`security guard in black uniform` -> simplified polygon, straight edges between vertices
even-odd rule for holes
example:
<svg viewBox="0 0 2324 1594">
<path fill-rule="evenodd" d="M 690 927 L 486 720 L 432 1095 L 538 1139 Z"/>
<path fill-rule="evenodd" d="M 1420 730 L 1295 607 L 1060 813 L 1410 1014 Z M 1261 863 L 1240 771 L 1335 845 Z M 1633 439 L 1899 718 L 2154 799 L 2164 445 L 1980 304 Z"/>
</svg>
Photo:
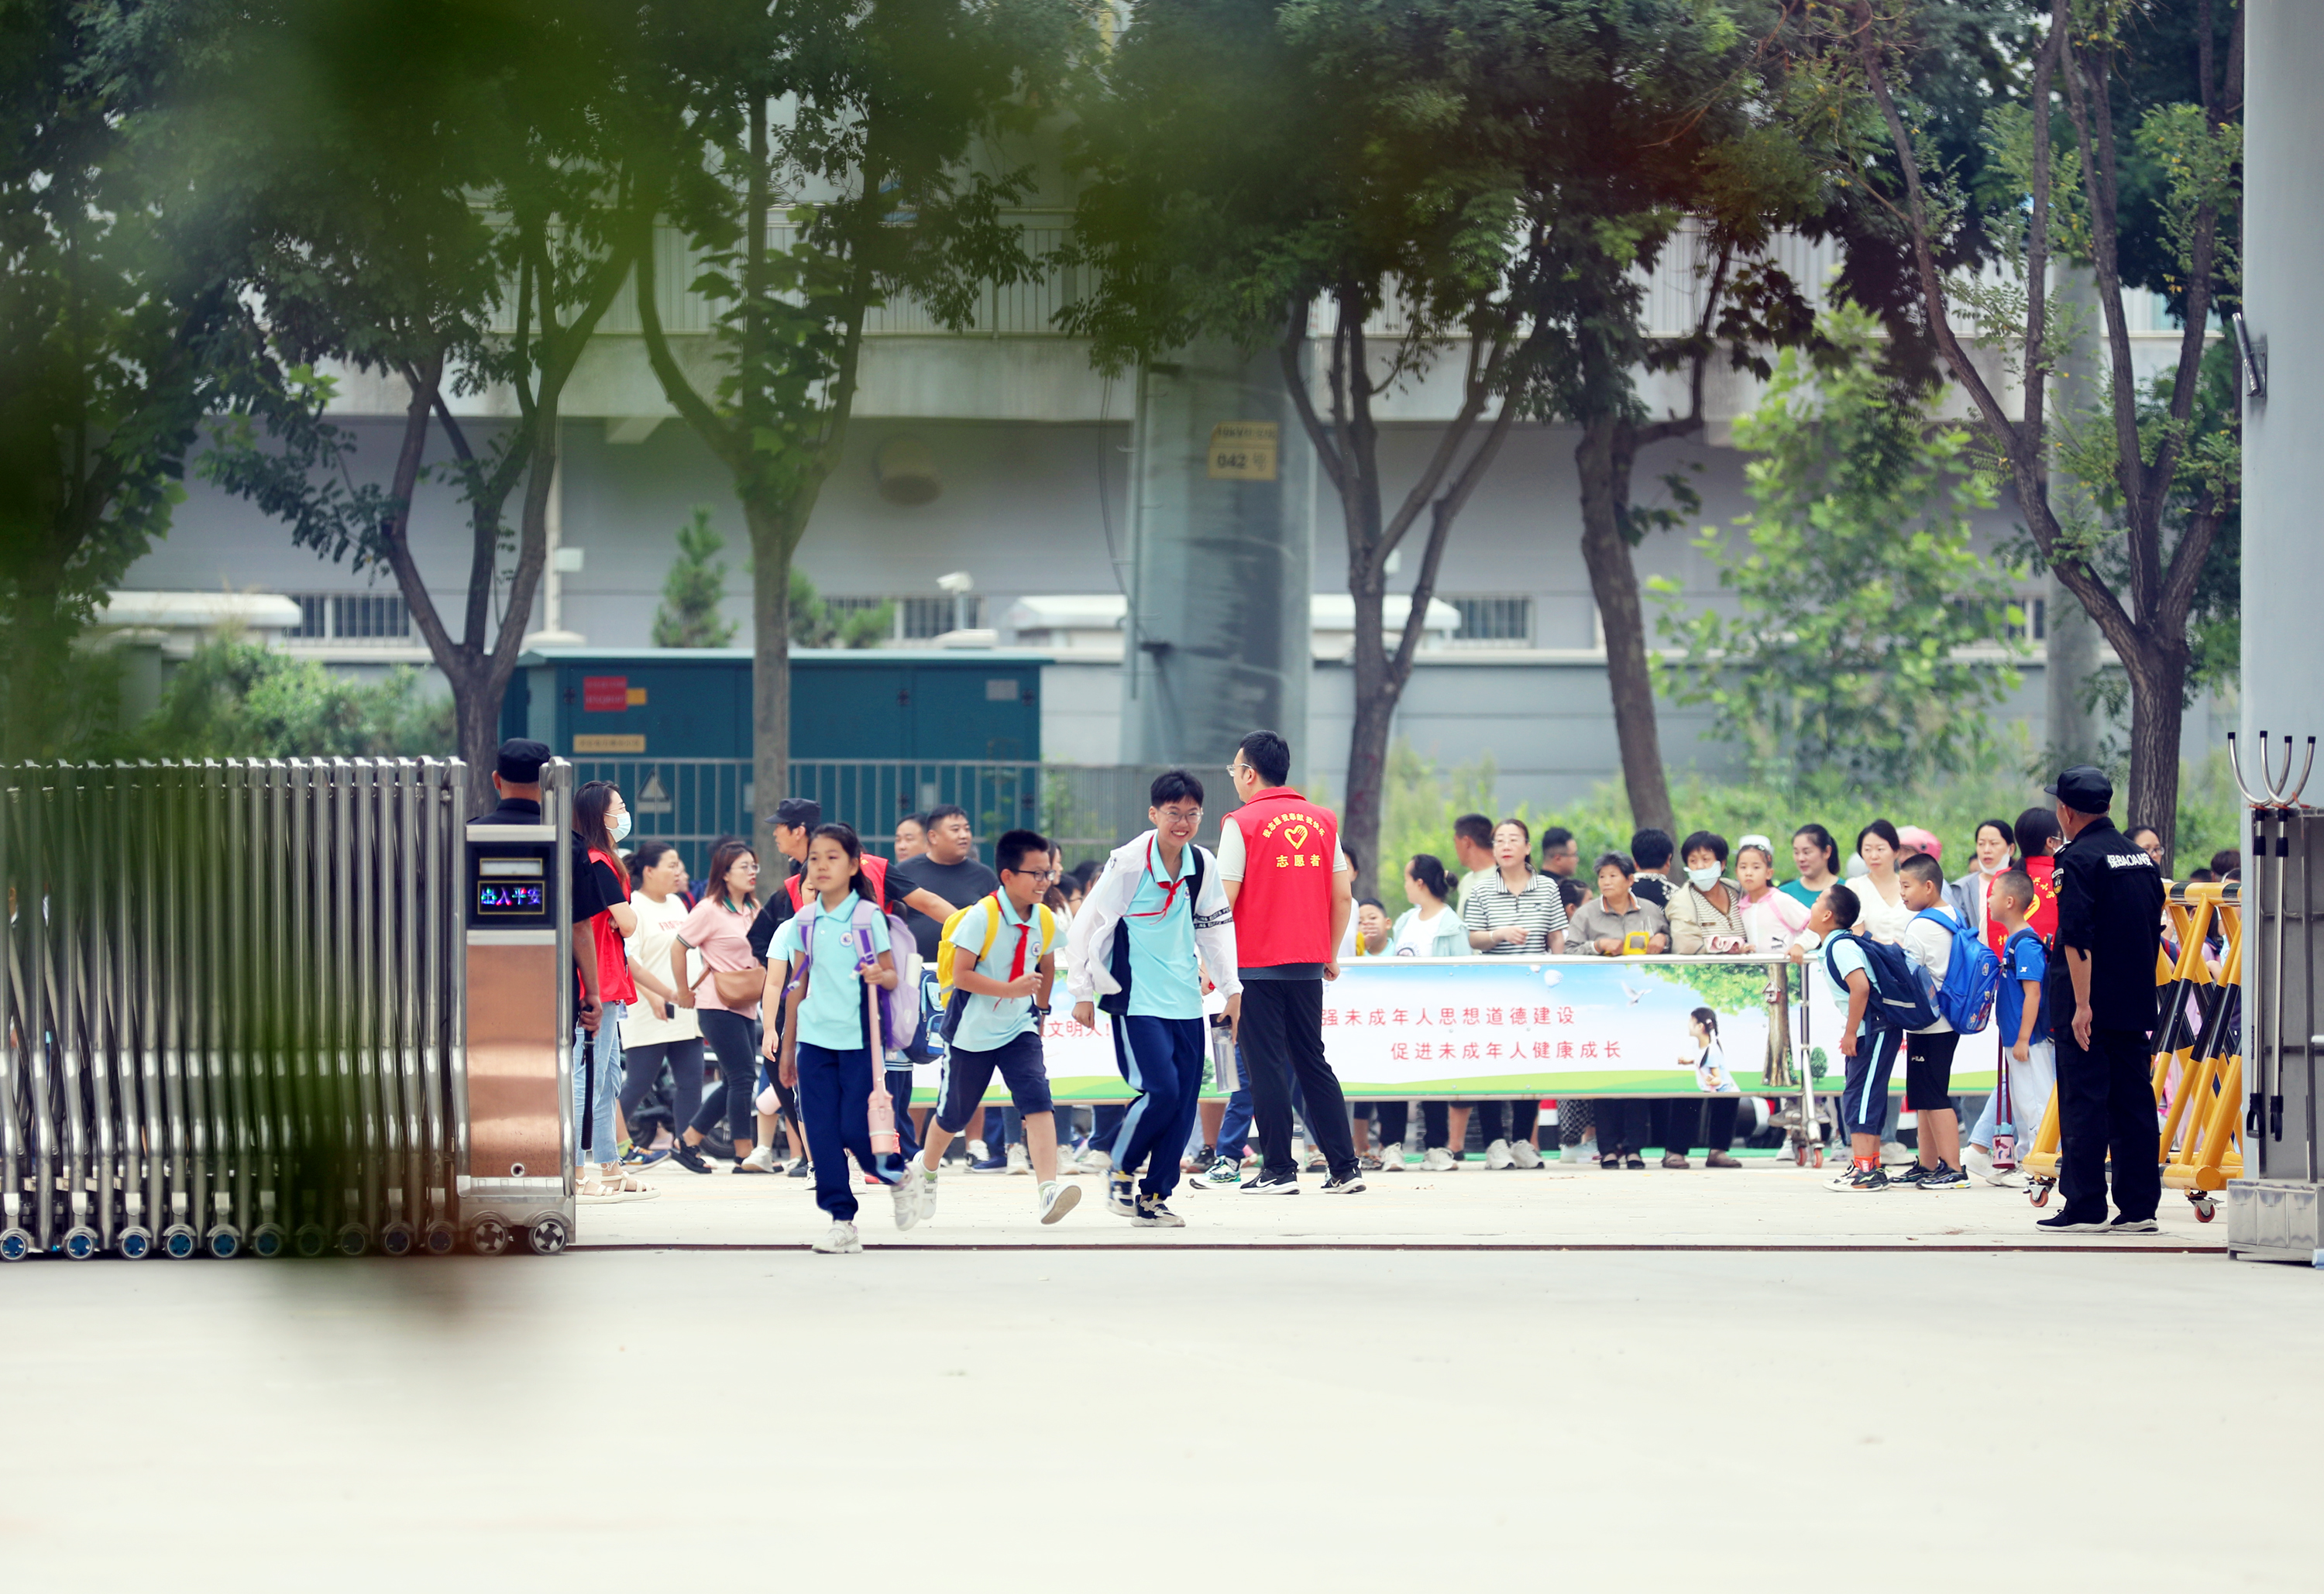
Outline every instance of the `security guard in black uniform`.
<svg viewBox="0 0 2324 1594">
<path fill-rule="evenodd" d="M 2054 855 L 2059 920 L 2045 991 L 2052 1016 L 2061 1135 L 2060 1185 L 2065 1198 L 2061 1212 L 2036 1225 L 2049 1230 L 2153 1232 L 2161 1190 L 2159 1138 L 2151 1083 L 2151 1033 L 2156 1014 L 2155 971 L 2165 886 L 2155 862 L 2106 816 L 2114 793 L 2106 775 L 2091 766 L 2075 766 L 2049 787 L 2067 843 Z M 2107 1222 L 2107 1182 L 2110 1152 L 2116 1220 Z"/>
<path fill-rule="evenodd" d="M 610 906 L 599 894 L 595 873 L 590 868 L 586 843 L 576 831 L 568 836 L 573 867 L 569 871 L 574 957 L 576 973 L 576 1014 L 577 1026 L 594 1036 L 600 1022 L 599 981 L 593 935 L 586 923 Z M 538 825 L 543 823 L 540 771 L 554 757 L 549 747 L 536 740 L 512 737 L 499 748 L 493 780 L 501 800 L 497 807 L 473 822 L 490 825 Z"/>
</svg>

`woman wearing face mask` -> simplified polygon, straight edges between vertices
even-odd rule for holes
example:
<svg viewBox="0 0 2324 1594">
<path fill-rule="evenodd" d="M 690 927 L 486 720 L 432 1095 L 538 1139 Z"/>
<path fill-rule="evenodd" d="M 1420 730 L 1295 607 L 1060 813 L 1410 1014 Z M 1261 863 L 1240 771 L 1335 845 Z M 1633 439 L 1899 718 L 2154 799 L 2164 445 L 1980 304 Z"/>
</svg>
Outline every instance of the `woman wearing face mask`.
<svg viewBox="0 0 2324 1594">
<path fill-rule="evenodd" d="M 1975 863 L 1970 871 L 1945 886 L 1944 906 L 1961 925 L 1977 930 L 1998 955 L 2002 931 L 1990 917 L 1988 907 L 1992 882 L 2011 867 L 2014 854 L 2014 828 L 2006 820 L 1988 819 L 1978 824 L 1974 839 Z"/>
<path fill-rule="evenodd" d="M 1723 873 L 1729 849 L 1725 838 L 1706 830 L 1690 834 L 1680 848 L 1685 872 L 1683 883 L 1673 892 L 1665 910 L 1671 927 L 1674 952 L 1682 955 L 1740 954 L 1748 949 L 1748 935 L 1741 917 L 1741 887 Z"/>
<path fill-rule="evenodd" d="M 610 907 L 587 923 L 595 943 L 603 1016 L 598 1031 L 585 1055 L 576 1055 L 572 1085 L 575 1124 L 589 1123 L 591 1146 L 580 1173 L 579 1199 L 592 1202 L 649 1200 L 659 1193 L 621 1166 L 622 1150 L 617 1135 L 617 1099 L 622 1084 L 622 1028 L 638 990 L 629 972 L 625 937 L 637 930 L 639 918 L 630 902 L 631 876 L 616 848 L 630 828 L 630 818 L 618 790 L 608 781 L 591 781 L 582 786 L 575 797 L 572 825 L 588 848 L 588 867 L 596 876 L 596 895 Z"/>
<path fill-rule="evenodd" d="M 1852 888 L 1859 901 L 1860 919 L 1853 928 L 1885 943 L 1899 945 L 1914 914 L 1903 905 L 1901 883 L 1895 870 L 1901 843 L 1895 826 L 1886 818 L 1876 818 L 1858 834 L 1856 851 L 1867 868 L 1867 875 Z"/>
<path fill-rule="evenodd" d="M 1774 852 L 1771 839 L 1755 834 L 1741 838 L 1735 852 L 1736 879 L 1741 891 L 1740 913 L 1750 951 L 1781 954 L 1805 927 L 1810 911 L 1774 885 Z"/>
</svg>

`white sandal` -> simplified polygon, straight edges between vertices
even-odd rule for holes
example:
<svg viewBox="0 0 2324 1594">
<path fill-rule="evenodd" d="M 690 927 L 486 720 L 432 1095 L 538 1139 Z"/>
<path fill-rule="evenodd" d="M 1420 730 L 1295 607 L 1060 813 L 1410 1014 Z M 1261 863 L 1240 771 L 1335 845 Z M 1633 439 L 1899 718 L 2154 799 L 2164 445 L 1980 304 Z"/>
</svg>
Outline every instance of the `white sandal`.
<svg viewBox="0 0 2324 1594">
<path fill-rule="evenodd" d="M 609 1178 L 603 1168 L 593 1167 L 582 1179 L 577 1193 L 579 1201 L 594 1204 L 644 1201 L 657 1198 L 660 1193 L 657 1187 L 647 1184 L 628 1170 L 617 1168 Z"/>
</svg>

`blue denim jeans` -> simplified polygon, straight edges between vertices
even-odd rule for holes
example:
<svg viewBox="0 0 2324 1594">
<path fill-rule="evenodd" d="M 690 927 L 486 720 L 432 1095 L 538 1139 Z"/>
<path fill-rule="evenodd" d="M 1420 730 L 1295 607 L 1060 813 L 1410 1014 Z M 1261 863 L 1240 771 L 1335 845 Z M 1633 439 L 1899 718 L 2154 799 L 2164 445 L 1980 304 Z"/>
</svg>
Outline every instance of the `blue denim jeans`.
<svg viewBox="0 0 2324 1594">
<path fill-rule="evenodd" d="M 623 1083 L 621 1027 L 628 1004 L 617 1001 L 602 1003 L 599 1029 L 593 1038 L 576 1022 L 573 1042 L 572 1110 L 576 1138 L 576 1166 L 619 1161 L 614 1126 L 616 1106 Z M 588 1080 L 584 1060 L 593 1053 L 596 1076 L 594 1107 L 595 1120 L 586 1151 L 582 1148 L 587 1115 Z"/>
</svg>

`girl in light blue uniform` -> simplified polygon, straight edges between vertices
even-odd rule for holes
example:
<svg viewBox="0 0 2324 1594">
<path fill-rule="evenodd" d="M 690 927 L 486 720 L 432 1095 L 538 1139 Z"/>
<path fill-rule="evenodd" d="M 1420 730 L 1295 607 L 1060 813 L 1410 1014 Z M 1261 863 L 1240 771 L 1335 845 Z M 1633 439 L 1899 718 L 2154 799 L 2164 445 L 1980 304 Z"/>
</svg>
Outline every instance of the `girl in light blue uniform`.
<svg viewBox="0 0 2324 1594">
<path fill-rule="evenodd" d="M 812 832 L 805 861 L 803 908 L 782 925 L 769 950 L 770 967 L 785 969 L 785 1014 L 779 1035 L 770 1032 L 764 1046 L 785 1086 L 796 1090 L 815 1178 L 816 1204 L 833 1218 L 831 1230 L 812 1248 L 825 1254 L 857 1253 L 862 1248 L 854 1220 L 859 1208 L 849 1170 L 850 1156 L 873 1178 L 890 1186 L 899 1230 L 917 1222 L 918 1208 L 908 1185 L 873 1152 L 869 1107 L 881 1062 L 872 1055 L 866 1024 L 867 985 L 892 990 L 898 977 L 884 912 L 875 906 L 880 898 L 862 868 L 862 846 L 851 826 L 830 823 Z"/>
</svg>

